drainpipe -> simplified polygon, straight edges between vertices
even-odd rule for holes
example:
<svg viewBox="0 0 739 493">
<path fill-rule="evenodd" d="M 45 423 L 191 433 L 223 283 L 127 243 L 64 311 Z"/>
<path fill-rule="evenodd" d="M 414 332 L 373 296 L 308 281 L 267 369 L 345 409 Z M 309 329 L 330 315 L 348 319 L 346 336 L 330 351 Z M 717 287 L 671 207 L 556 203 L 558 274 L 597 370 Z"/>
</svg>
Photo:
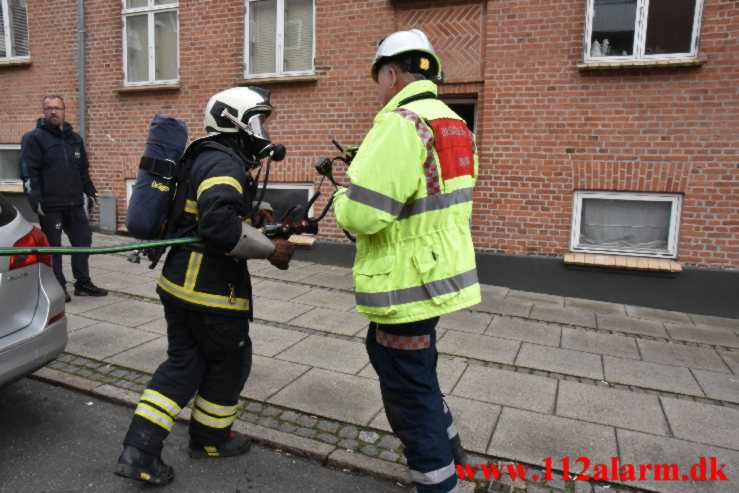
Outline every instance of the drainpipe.
<svg viewBox="0 0 739 493">
<path fill-rule="evenodd" d="M 87 141 L 86 130 L 86 75 L 85 64 L 86 60 L 85 53 L 85 29 L 84 6 L 84 0 L 77 0 L 78 22 L 78 77 L 79 99 L 79 114 L 78 133 Z"/>
</svg>

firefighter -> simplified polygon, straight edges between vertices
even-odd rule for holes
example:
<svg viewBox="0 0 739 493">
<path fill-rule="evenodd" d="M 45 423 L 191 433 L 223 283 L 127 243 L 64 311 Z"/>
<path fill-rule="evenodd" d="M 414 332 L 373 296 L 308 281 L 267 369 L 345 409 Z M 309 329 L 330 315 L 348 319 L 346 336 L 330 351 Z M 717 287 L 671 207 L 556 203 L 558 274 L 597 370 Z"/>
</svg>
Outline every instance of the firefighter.
<svg viewBox="0 0 739 493">
<path fill-rule="evenodd" d="M 371 71 L 383 104 L 349 169 L 350 185 L 337 191 L 332 204 L 337 221 L 342 228 L 357 235 L 353 272 L 357 311 L 370 320 L 365 346 L 372 364 L 379 377 L 382 397 L 389 424 L 402 443 L 414 486 L 419 493 L 456 491 L 456 463 L 464 463 L 465 455 L 450 412 L 443 399 L 437 376 L 436 326 L 440 316 L 481 302 L 470 224 L 473 189 L 477 178 L 478 162 L 474 138 L 462 119 L 438 99 L 436 82 L 441 81 L 441 63 L 426 35 L 417 29 L 392 33 L 379 44 Z"/>
<path fill-rule="evenodd" d="M 279 268 L 287 270 L 294 246 L 282 239 L 270 240 L 248 223 L 264 213 L 252 210 L 257 185 L 248 172 L 267 156 L 276 161 L 284 158 L 285 148 L 272 144 L 264 124 L 273 110 L 268 91 L 254 87 L 237 87 L 218 93 L 211 98 L 205 110 L 205 128 L 208 136 L 190 143 L 183 159 L 193 159 L 187 187 L 187 198 L 180 230 L 204 238 L 203 246 L 174 246 L 169 253 L 156 288 L 164 307 L 168 339 L 167 360 L 159 366 L 141 397 L 124 440 L 124 448 L 115 470 L 116 474 L 158 485 L 168 484 L 174 478 L 174 469 L 161 460 L 163 444 L 177 416 L 194 395 L 189 432 L 189 454 L 191 458 L 225 457 L 244 454 L 252 444 L 248 437 L 231 430 L 237 411 L 237 400 L 251 370 L 252 345 L 249 335 L 249 321 L 253 319 L 251 309 L 251 285 L 245 259 L 265 258 Z"/>
</svg>

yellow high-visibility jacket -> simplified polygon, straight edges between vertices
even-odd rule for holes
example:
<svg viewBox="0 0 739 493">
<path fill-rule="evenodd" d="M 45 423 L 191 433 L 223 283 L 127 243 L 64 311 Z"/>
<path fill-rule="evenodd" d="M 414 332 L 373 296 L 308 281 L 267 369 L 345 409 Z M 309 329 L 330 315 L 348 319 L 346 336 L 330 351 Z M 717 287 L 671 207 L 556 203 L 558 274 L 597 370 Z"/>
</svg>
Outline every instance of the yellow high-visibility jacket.
<svg viewBox="0 0 739 493">
<path fill-rule="evenodd" d="M 480 294 L 470 224 L 473 190 L 478 172 L 478 160 L 473 136 L 460 117 L 435 97 L 437 93 L 436 85 L 429 81 L 417 81 L 408 85 L 377 114 L 372 128 L 362 143 L 349 169 L 350 186 L 335 192 L 333 207 L 338 224 L 344 229 L 357 235 L 357 249 L 353 271 L 357 310 L 369 320 L 386 324 L 395 324 L 422 320 L 459 310 L 480 303 Z M 404 103 L 408 99 L 428 92 L 427 98 Z"/>
</svg>

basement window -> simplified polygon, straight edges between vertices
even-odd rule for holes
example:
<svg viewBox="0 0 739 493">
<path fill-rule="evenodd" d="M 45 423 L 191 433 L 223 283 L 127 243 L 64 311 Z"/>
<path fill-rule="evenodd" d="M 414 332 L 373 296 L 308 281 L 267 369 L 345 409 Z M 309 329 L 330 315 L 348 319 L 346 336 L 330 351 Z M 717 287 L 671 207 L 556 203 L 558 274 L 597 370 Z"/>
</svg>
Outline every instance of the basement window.
<svg viewBox="0 0 739 493">
<path fill-rule="evenodd" d="M 286 219 L 286 215 L 293 206 L 305 207 L 313 193 L 313 188 L 312 184 L 296 183 L 280 183 L 270 182 L 266 189 L 263 201 L 269 203 L 273 210 L 273 215 L 276 222 L 281 223 Z M 309 218 L 313 216 L 312 207 L 308 214 Z M 260 184 L 258 195 L 262 193 L 262 184 Z"/>
<path fill-rule="evenodd" d="M 587 0 L 586 33 L 584 47 L 584 62 L 641 62 L 662 60 L 693 59 L 697 57 L 703 6 L 703 0 Z"/>
<path fill-rule="evenodd" d="M 575 191 L 573 210 L 573 223 L 571 237 L 571 251 L 578 252 L 669 258 L 676 258 L 682 196 L 678 194 L 619 192 Z"/>
<path fill-rule="evenodd" d="M 21 185 L 21 148 L 20 144 L 0 144 L 0 184 L 15 185 Z"/>
</svg>

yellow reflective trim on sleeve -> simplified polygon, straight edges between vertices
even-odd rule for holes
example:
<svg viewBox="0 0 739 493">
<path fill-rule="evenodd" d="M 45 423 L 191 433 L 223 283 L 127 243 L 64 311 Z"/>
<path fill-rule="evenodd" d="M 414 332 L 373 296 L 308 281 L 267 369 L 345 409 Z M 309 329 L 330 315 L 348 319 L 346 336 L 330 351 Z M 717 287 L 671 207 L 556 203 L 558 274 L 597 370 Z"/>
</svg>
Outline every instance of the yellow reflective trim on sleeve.
<svg viewBox="0 0 739 493">
<path fill-rule="evenodd" d="M 233 187 L 237 190 L 240 195 L 243 195 L 243 189 L 241 185 L 235 178 L 228 176 L 221 176 L 217 177 L 212 177 L 205 180 L 199 186 L 196 194 L 196 198 L 199 199 L 200 195 L 205 191 L 210 188 L 217 185 L 228 185 Z"/>
<path fill-rule="evenodd" d="M 194 402 L 194 405 L 199 407 L 210 414 L 217 416 L 228 416 L 233 415 L 236 411 L 237 405 L 224 406 L 216 404 L 206 400 L 201 395 L 196 395 Z"/>
<path fill-rule="evenodd" d="M 194 408 L 191 415 L 194 420 L 203 425 L 208 427 L 215 428 L 225 428 L 231 425 L 235 420 L 236 416 L 234 413 L 232 416 L 225 418 L 216 418 L 208 415 L 196 408 Z"/>
<path fill-rule="evenodd" d="M 160 393 L 148 388 L 144 391 L 140 400 L 150 402 L 167 411 L 172 417 L 176 417 L 182 410 L 180 406 L 172 400 Z"/>
<path fill-rule="evenodd" d="M 250 309 L 249 300 L 244 298 L 231 298 L 228 296 L 223 296 L 199 292 L 176 285 L 161 275 L 157 285 L 166 292 L 178 298 L 191 303 L 209 307 L 240 311 L 247 311 Z"/>
<path fill-rule="evenodd" d="M 139 402 L 134 414 L 138 415 L 165 429 L 169 432 L 174 424 L 173 419 L 169 416 L 163 413 L 143 402 Z"/>
<path fill-rule="evenodd" d="M 198 216 L 197 203 L 196 201 L 188 200 L 186 200 L 184 211 L 191 214 Z"/>
<path fill-rule="evenodd" d="M 193 290 L 195 286 L 201 263 L 202 263 L 203 254 L 198 252 L 191 252 L 186 272 L 185 277 L 184 289 L 189 290 Z"/>
</svg>

